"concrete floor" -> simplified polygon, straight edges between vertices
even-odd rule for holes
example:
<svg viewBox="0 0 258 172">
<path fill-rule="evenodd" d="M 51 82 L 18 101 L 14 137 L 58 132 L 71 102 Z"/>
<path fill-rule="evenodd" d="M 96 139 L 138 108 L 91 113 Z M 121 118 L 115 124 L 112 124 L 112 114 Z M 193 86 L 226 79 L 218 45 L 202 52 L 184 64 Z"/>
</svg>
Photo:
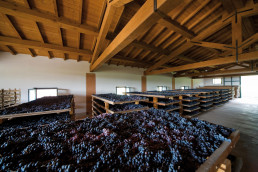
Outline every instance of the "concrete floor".
<svg viewBox="0 0 258 172">
<path fill-rule="evenodd" d="M 244 172 L 258 172 L 258 99 L 234 99 L 222 106 L 214 109 L 202 114 L 197 118 L 208 121 L 213 123 L 222 125 L 228 127 L 234 128 L 240 130 L 240 139 L 232 153 L 232 155 L 242 158 L 243 165 L 241 171 Z"/>
</svg>

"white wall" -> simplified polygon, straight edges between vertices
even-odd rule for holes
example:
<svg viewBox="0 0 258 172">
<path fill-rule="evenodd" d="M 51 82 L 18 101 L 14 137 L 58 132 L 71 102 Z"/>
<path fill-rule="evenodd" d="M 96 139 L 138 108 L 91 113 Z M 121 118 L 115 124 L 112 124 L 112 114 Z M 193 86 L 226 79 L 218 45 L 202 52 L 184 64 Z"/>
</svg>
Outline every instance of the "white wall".
<svg viewBox="0 0 258 172">
<path fill-rule="evenodd" d="M 50 60 L 46 57 L 39 56 L 34 58 L 28 55 L 20 54 L 14 56 L 6 52 L 0 52 L 0 88 L 9 89 L 20 88 L 22 93 L 21 98 L 22 103 L 27 102 L 28 100 L 28 89 L 36 87 L 57 87 L 60 89 L 64 89 L 67 93 L 75 95 L 76 113 L 86 112 L 86 73 L 88 73 L 90 64 L 87 62 L 78 62 L 74 60 L 65 60 L 58 58 L 54 58 Z M 96 72 L 96 93 L 116 93 L 115 86 L 126 86 L 135 87 L 136 91 L 141 91 L 141 77 L 143 73 L 143 69 L 111 65 L 105 65 Z"/>
<path fill-rule="evenodd" d="M 193 82 L 193 86 L 194 88 L 203 87 L 204 85 L 204 79 L 194 79 Z"/>
<path fill-rule="evenodd" d="M 150 91 L 157 90 L 157 86 L 166 86 L 169 88 L 167 89 L 172 89 L 172 76 L 160 75 L 149 75 L 151 76 L 147 76 L 147 91 Z"/>
<path fill-rule="evenodd" d="M 216 86 L 220 86 L 224 85 L 223 82 L 223 78 L 222 80 L 222 84 L 213 84 L 213 78 L 206 78 L 202 79 L 204 80 L 204 86 L 212 86 L 212 85 Z"/>
<path fill-rule="evenodd" d="M 137 91 L 141 91 L 141 77 L 143 74 L 143 69 L 119 66 L 113 66 L 115 65 L 110 66 L 104 65 L 101 69 L 96 72 L 96 92 L 97 94 L 106 93 L 116 93 L 116 87 L 119 86 L 125 86 L 132 87 Z"/>
<path fill-rule="evenodd" d="M 182 85 L 183 86 L 189 86 L 190 89 L 191 87 L 191 78 L 185 77 L 178 77 L 180 78 L 175 78 L 175 89 L 180 89 Z"/>
</svg>

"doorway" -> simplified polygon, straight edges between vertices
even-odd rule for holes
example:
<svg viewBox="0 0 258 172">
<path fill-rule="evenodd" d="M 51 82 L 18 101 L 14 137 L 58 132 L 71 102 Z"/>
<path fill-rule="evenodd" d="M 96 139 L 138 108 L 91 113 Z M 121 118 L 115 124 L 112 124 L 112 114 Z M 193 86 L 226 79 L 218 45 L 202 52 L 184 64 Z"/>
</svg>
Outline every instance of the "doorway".
<svg viewBox="0 0 258 172">
<path fill-rule="evenodd" d="M 242 98 L 247 98 L 258 99 L 258 75 L 254 75 L 252 76 L 241 76 L 241 82 L 242 80 L 241 84 Z"/>
</svg>

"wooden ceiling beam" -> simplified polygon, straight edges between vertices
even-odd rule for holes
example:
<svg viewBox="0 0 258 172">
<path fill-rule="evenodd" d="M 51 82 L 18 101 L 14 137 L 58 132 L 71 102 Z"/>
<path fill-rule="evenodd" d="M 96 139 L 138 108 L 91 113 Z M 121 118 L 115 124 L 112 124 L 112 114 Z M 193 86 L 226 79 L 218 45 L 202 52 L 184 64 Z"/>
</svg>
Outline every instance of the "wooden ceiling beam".
<svg viewBox="0 0 258 172">
<path fill-rule="evenodd" d="M 192 41 L 198 41 L 203 40 L 209 36 L 213 34 L 217 31 L 221 29 L 230 24 L 231 20 L 220 20 L 214 24 L 210 26 L 192 39 Z M 163 58 L 155 64 L 149 68 L 145 71 L 147 73 L 151 71 L 168 62 L 177 56 L 178 56 L 187 50 L 194 46 L 189 42 L 187 42 L 175 50 L 170 53 L 171 54 L 166 57 L 167 58 Z"/>
<path fill-rule="evenodd" d="M 253 72 L 257 70 L 258 70 L 258 68 L 253 68 L 253 70 L 250 68 L 245 68 L 243 69 L 238 69 L 226 70 L 211 72 L 206 72 L 191 74 L 181 76 L 184 77 L 196 77 L 201 76 L 199 77 L 204 76 L 212 75 L 227 74 L 233 74 L 247 72 Z"/>
<path fill-rule="evenodd" d="M 120 51 L 131 43 L 140 35 L 149 28 L 153 26 L 160 18 L 160 17 L 154 10 L 154 5 L 153 1 L 146 1 L 144 4 L 136 13 L 127 24 L 120 32 L 116 37 L 109 45 L 100 56 L 94 63 L 91 63 L 90 71 L 94 71 L 104 64 L 107 61 L 115 55 Z M 178 6 L 178 4 L 183 2 L 180 0 L 160 0 L 158 1 L 157 2 L 157 10 L 159 10 L 165 13 L 167 13 L 177 6 Z"/>
<path fill-rule="evenodd" d="M 182 65 L 183 66 L 172 67 L 167 69 L 157 70 L 149 72 L 145 72 L 145 75 L 149 75 L 167 73 L 174 72 L 184 70 L 195 69 L 199 68 L 208 67 L 214 65 L 220 65 L 224 64 L 235 63 L 236 61 L 236 56 L 231 56 L 229 57 L 219 58 L 211 60 L 204 61 L 190 64 Z M 258 58 L 258 51 L 254 51 L 256 52 L 244 53 L 239 55 L 238 58 L 238 62 L 248 61 L 253 60 L 257 60 Z"/>
<path fill-rule="evenodd" d="M 35 21 L 40 22 L 46 23 L 51 25 L 55 25 L 57 24 L 62 28 L 68 29 L 80 32 L 88 35 L 92 35 L 97 36 L 98 34 L 98 32 L 96 28 L 89 26 L 85 24 L 79 24 L 79 23 L 72 20 L 66 19 L 52 15 L 48 13 L 44 13 L 34 9 L 29 9 L 22 6 L 18 6 L 18 5 L 5 2 L 1 0 L 0 3 L 0 9 L 1 13 L 7 14 L 9 15 L 21 17 L 26 19 Z"/>
<path fill-rule="evenodd" d="M 82 19 L 83 5 L 83 0 L 79 0 L 79 12 L 78 19 L 78 23 L 82 24 Z M 77 48 L 80 49 L 81 47 L 81 34 L 82 33 L 78 32 L 78 36 L 77 39 L 78 37 L 78 41 Z M 81 56 L 79 55 L 78 54 L 77 61 L 78 63 L 81 59 Z"/>
<path fill-rule="evenodd" d="M 4 45 L 4 46 L 7 50 L 8 51 L 13 55 L 16 55 L 17 53 L 17 52 L 13 50 L 13 48 L 7 45 Z"/>
<path fill-rule="evenodd" d="M 187 62 L 191 62 L 192 63 L 197 62 L 197 61 L 191 58 L 184 56 L 180 55 L 182 56 L 177 56 L 176 58 L 180 60 L 186 61 Z"/>
<path fill-rule="evenodd" d="M 244 73 L 235 74 L 231 74 L 217 75 L 206 76 L 198 77 L 192 77 L 192 79 L 207 78 L 222 77 L 226 77 L 241 76 L 247 76 L 254 75 L 258 75 L 258 72 L 256 71 L 252 72 Z"/>
<path fill-rule="evenodd" d="M 113 0 L 109 2 L 110 5 L 114 7 L 118 7 L 116 8 L 121 7 L 131 2 L 132 1 L 134 0 Z"/>
<path fill-rule="evenodd" d="M 2 36 L 0 36 L 0 43 L 6 45 L 6 44 L 9 45 L 22 47 L 29 48 L 43 49 L 49 51 L 55 51 L 63 53 L 68 53 L 80 55 L 92 55 L 92 52 L 89 50 L 81 50 L 83 49 L 78 50 L 77 48 L 68 47 L 64 47 L 59 45 L 44 43 L 36 41 L 27 40 L 23 40 L 15 38 L 8 37 Z"/>
<path fill-rule="evenodd" d="M 163 12 L 158 12 L 162 17 L 163 18 L 159 20 L 158 23 L 164 26 L 169 29 L 174 31 L 189 39 L 191 39 L 195 36 L 194 32 L 191 31 L 187 29 L 187 28 L 176 21 L 171 19 L 170 17 L 165 14 L 161 13 Z"/>
<path fill-rule="evenodd" d="M 192 44 L 198 46 L 211 48 L 225 50 L 229 50 L 231 51 L 235 48 L 233 47 L 232 46 L 232 45 L 223 44 L 210 42 L 198 41 L 190 41 Z"/>
</svg>

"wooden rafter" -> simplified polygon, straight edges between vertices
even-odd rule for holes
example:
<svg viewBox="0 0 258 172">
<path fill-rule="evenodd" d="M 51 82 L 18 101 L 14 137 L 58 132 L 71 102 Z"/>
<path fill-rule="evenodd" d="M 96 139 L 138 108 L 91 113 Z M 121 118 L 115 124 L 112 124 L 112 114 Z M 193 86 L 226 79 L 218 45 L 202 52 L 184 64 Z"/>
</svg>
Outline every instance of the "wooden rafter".
<svg viewBox="0 0 258 172">
<path fill-rule="evenodd" d="M 164 64 L 168 62 L 174 58 L 175 58 L 182 53 L 191 48 L 194 46 L 190 42 L 186 42 L 178 48 L 170 53 L 171 54 L 166 57 L 167 58 L 163 58 L 155 64 L 146 70 L 145 73 L 147 73 L 154 69 L 155 69 Z M 217 31 L 222 28 L 230 24 L 231 21 L 229 20 L 220 20 L 206 29 L 198 35 L 191 40 L 194 41 L 198 41 L 203 40 Z"/>
<path fill-rule="evenodd" d="M 78 23 L 82 24 L 82 20 L 83 6 L 83 0 L 79 0 L 79 12 L 78 19 Z M 80 49 L 81 47 L 81 34 L 82 33 L 78 32 L 78 41 L 77 48 Z M 79 55 L 78 54 L 77 61 L 78 63 L 81 59 L 81 56 Z"/>
<path fill-rule="evenodd" d="M 0 43 L 6 45 L 4 44 L 11 45 L 20 47 L 24 47 L 26 48 L 28 47 L 38 49 L 43 49 L 47 51 L 57 51 L 57 52 L 80 55 L 92 55 L 92 52 L 89 50 L 81 50 L 83 49 L 78 50 L 77 48 L 65 47 L 59 45 L 44 43 L 36 41 L 24 40 L 19 39 L 15 38 L 8 37 L 2 36 L 0 36 Z"/>
<path fill-rule="evenodd" d="M 189 41 L 194 45 L 203 47 L 216 48 L 214 49 L 229 50 L 231 51 L 235 48 L 230 45 L 217 43 L 210 42 L 198 41 Z"/>
<path fill-rule="evenodd" d="M 172 72 L 184 70 L 194 69 L 206 67 L 214 65 L 219 65 L 232 63 L 236 62 L 236 56 L 231 56 L 229 57 L 219 58 L 211 60 L 204 61 L 190 64 L 183 65 L 181 66 L 173 67 L 165 69 L 150 71 L 152 72 L 145 73 L 146 75 L 159 74 Z M 240 62 L 253 60 L 257 60 L 258 58 L 258 51 L 254 51 L 256 52 L 244 53 L 239 55 L 238 60 Z"/>
<path fill-rule="evenodd" d="M 22 6 L 18 6 L 18 5 L 5 2 L 1 0 L 0 3 L 0 9 L 1 13 L 7 14 L 9 15 L 16 16 L 35 21 L 40 22 L 47 23 L 51 25 L 55 25 L 58 24 L 61 28 L 68 29 L 80 32 L 85 34 L 98 36 L 98 32 L 96 28 L 89 26 L 85 24 L 80 24 L 74 21 L 68 19 L 60 18 L 56 16 L 52 15 L 48 13 L 44 13 L 34 9 L 29 9 Z"/>
<path fill-rule="evenodd" d="M 210 72 L 206 72 L 191 74 L 184 75 L 181 77 L 190 77 L 205 76 L 212 75 L 227 74 L 231 74 L 251 72 L 256 72 L 254 71 L 258 70 L 258 68 L 253 68 L 253 70 L 250 68 L 247 68 L 243 69 L 238 69 L 226 70 L 218 71 Z"/>
<path fill-rule="evenodd" d="M 7 45 L 4 46 L 7 50 L 8 51 L 13 55 L 16 55 L 17 53 L 17 52 L 13 50 L 13 48 Z"/>
<path fill-rule="evenodd" d="M 132 42 L 147 29 L 154 25 L 160 17 L 153 9 L 153 1 L 146 1 L 144 4 L 137 12 L 127 24 L 120 32 L 116 37 L 109 45 L 100 56 L 93 64 L 91 64 L 90 70 L 93 71 L 97 69 L 103 64 L 128 45 Z M 157 9 L 165 13 L 167 13 L 177 6 L 178 4 L 182 2 L 183 1 L 177 0 L 172 1 L 166 0 L 159 0 L 161 1 L 157 1 Z"/>
<path fill-rule="evenodd" d="M 19 39 L 23 40 L 23 39 L 20 33 L 19 33 L 14 25 L 7 15 L 3 14 L 2 15 L 5 21 L 13 31 Z M 29 48 L 26 48 L 26 50 L 28 53 L 29 54 L 33 57 L 35 57 L 36 56 L 34 52 L 34 51 Z"/>
</svg>

